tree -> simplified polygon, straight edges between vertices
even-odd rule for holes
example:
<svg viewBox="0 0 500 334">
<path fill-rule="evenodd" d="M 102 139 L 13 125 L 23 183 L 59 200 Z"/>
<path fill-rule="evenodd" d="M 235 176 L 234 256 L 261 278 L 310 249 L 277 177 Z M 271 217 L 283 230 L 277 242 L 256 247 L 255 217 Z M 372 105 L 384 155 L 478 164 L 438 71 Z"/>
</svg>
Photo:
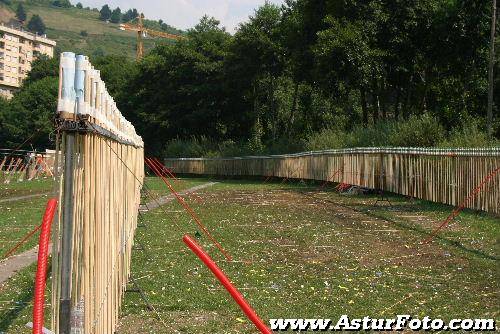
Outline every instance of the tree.
<svg viewBox="0 0 500 334">
<path fill-rule="evenodd" d="M 54 0 L 52 3 L 52 5 L 56 7 L 69 8 L 72 6 L 69 0 Z"/>
<path fill-rule="evenodd" d="M 17 17 L 19 21 L 23 22 L 27 19 L 27 15 L 24 6 L 21 4 L 23 3 L 19 3 L 16 9 L 16 17 Z"/>
<path fill-rule="evenodd" d="M 76 4 L 76 8 L 81 9 L 83 9 L 83 6 L 81 2 L 79 2 Z"/>
<path fill-rule="evenodd" d="M 6 118 L 9 113 L 10 115 L 10 105 L 8 100 L 2 96 L 0 96 L 0 142 L 5 144 L 2 145 L 8 145 L 10 146 L 8 142 L 9 140 L 9 134 L 7 133 L 7 129 Z"/>
<path fill-rule="evenodd" d="M 119 23 L 121 22 L 121 18 L 122 14 L 121 15 L 121 10 L 118 6 L 115 10 L 113 10 L 110 18 L 110 22 L 115 23 Z"/>
<path fill-rule="evenodd" d="M 32 68 L 23 82 L 23 86 L 28 86 L 35 82 L 40 80 L 46 77 L 58 78 L 59 74 L 59 61 L 58 57 L 49 58 L 48 56 L 41 54 L 32 64 Z"/>
<path fill-rule="evenodd" d="M 219 21 L 205 16 L 188 34 L 189 38 L 173 44 L 167 43 L 158 45 L 138 64 L 139 68 L 125 89 L 127 97 L 120 106 L 126 117 L 134 123 L 147 144 L 150 152 L 160 153 L 168 140 L 178 137 L 189 138 L 194 134 L 220 140 L 226 137 L 229 132 L 227 114 L 235 114 L 227 102 L 227 97 L 224 73 L 224 61 L 228 43 L 231 37 L 220 25 Z"/>
<path fill-rule="evenodd" d="M 40 134 L 36 136 L 33 142 L 34 148 L 41 149 L 49 148 L 54 146 L 49 140 L 49 135 L 54 129 L 53 121 L 54 115 L 54 111 L 57 107 L 58 85 L 58 77 L 46 77 L 42 79 L 25 86 L 18 92 L 14 96 L 10 102 L 10 111 L 6 117 L 6 129 L 12 146 L 19 145 L 27 138 L 36 131 L 40 130 Z"/>
<path fill-rule="evenodd" d="M 137 63 L 126 56 L 110 55 L 112 56 L 95 56 L 91 57 L 91 62 L 95 68 L 99 70 L 102 80 L 106 83 L 106 87 L 111 96 L 117 101 L 119 101 L 118 105 L 121 110 L 121 105 L 126 103 L 128 94 L 127 86 L 131 80 L 137 73 Z"/>
<path fill-rule="evenodd" d="M 110 7 L 106 4 L 101 8 L 100 13 L 99 19 L 103 21 L 106 21 L 110 19 L 112 13 Z"/>
<path fill-rule="evenodd" d="M 235 79 L 238 83 L 234 82 L 232 86 L 238 87 L 241 91 L 251 102 L 251 112 L 249 116 L 253 123 L 251 127 L 255 129 L 254 134 L 267 135 L 259 129 L 260 125 L 269 130 L 267 134 L 268 139 L 277 140 L 280 124 L 285 121 L 278 116 L 279 106 L 276 100 L 279 78 L 283 72 L 284 60 L 282 56 L 284 52 L 279 36 L 280 32 L 281 12 L 278 6 L 267 3 L 257 10 L 247 23 L 241 24 L 230 46 L 230 52 L 227 58 L 228 70 L 233 72 L 227 77 Z M 253 138 L 254 142 L 259 142 L 262 138 Z"/>
<path fill-rule="evenodd" d="M 27 27 L 29 31 L 34 32 L 32 33 L 44 34 L 46 30 L 46 27 L 42 19 L 39 15 L 35 14 L 36 15 L 33 15 L 28 23 Z"/>
<path fill-rule="evenodd" d="M 32 68 L 20 89 L 9 102 L 5 109 L 0 102 L 0 129 L 5 140 L 4 142 L 9 146 L 14 147 L 20 144 L 27 138 L 36 131 L 40 129 L 40 133 L 32 144 L 38 149 L 43 149 L 53 147 L 53 143 L 49 142 L 49 134 L 54 130 L 53 123 L 54 112 L 57 103 L 59 68 L 59 62 L 57 57 L 52 58 L 42 55 L 32 63 Z"/>
<path fill-rule="evenodd" d="M 490 50 L 490 54 L 488 74 L 489 87 L 488 90 L 487 120 L 487 131 L 490 136 L 493 134 L 493 107 L 494 75 L 495 49 L 495 43 L 496 21 L 496 10 L 497 12 L 496 0 L 492 0 L 492 20 L 491 27 Z"/>
<path fill-rule="evenodd" d="M 138 13 L 137 9 L 133 8 L 135 9 L 130 9 L 126 12 L 123 14 L 122 19 L 123 22 L 128 22 L 133 20 L 137 18 L 138 17 Z"/>
</svg>

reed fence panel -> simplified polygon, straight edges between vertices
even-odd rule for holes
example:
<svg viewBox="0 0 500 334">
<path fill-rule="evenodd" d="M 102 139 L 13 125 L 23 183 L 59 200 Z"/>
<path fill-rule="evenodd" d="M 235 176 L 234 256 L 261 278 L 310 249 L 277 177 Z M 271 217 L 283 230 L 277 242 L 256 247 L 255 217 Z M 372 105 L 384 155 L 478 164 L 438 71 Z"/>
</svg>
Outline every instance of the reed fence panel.
<svg viewBox="0 0 500 334">
<path fill-rule="evenodd" d="M 466 203 L 465 207 L 500 215 L 500 148 L 476 149 L 435 149 L 413 148 L 358 148 L 354 149 L 319 151 L 285 155 L 265 156 L 254 156 L 234 158 L 193 158 L 165 159 L 165 164 L 174 168 L 175 172 L 183 174 L 197 174 L 221 176 L 257 176 L 302 179 L 343 183 L 399 194 L 425 200 L 457 206 L 462 204 L 487 177 L 492 174 L 478 194 Z"/>
<path fill-rule="evenodd" d="M 63 53 L 61 57 L 59 98 L 57 120 L 61 136 L 57 154 L 58 164 L 63 161 L 62 174 L 58 176 L 60 181 L 59 201 L 60 205 L 53 234 L 52 328 L 55 333 L 107 334 L 116 332 L 122 298 L 130 275 L 131 255 L 137 221 L 144 175 L 144 153 L 142 139 L 135 133 L 135 129 L 120 113 L 100 77 L 99 71 L 95 70 L 84 56 L 76 56 L 72 53 Z"/>
</svg>

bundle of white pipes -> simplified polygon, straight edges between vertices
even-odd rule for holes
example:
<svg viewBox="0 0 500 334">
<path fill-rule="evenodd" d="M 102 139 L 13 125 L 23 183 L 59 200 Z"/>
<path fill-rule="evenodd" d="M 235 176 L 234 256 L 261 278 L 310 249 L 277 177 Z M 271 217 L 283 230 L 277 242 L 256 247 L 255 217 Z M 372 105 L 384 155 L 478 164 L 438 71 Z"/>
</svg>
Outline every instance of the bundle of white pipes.
<svg viewBox="0 0 500 334">
<path fill-rule="evenodd" d="M 128 121 L 123 116 L 118 109 L 114 100 L 107 91 L 105 83 L 100 79 L 100 71 L 96 70 L 90 63 L 87 57 L 82 55 L 75 56 L 75 54 L 70 52 L 61 53 L 58 110 L 58 114 L 63 118 L 76 120 L 89 118 L 90 122 L 98 125 L 114 134 L 120 139 L 128 142 L 135 146 L 143 147 L 143 142 L 140 136 L 136 134 L 134 126 Z"/>
</svg>

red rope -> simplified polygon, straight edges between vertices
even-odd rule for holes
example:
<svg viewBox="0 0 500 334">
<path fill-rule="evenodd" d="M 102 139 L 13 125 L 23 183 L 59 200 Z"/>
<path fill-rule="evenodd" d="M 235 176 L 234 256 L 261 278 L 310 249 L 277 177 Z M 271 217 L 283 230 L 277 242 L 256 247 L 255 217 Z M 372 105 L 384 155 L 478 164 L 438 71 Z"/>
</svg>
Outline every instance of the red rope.
<svg viewBox="0 0 500 334">
<path fill-rule="evenodd" d="M 22 240 L 17 243 L 14 247 L 4 254 L 4 258 L 6 258 L 10 256 L 22 245 L 36 233 L 42 226 L 43 225 L 40 225 L 26 235 Z"/>
<path fill-rule="evenodd" d="M 153 159 L 149 159 L 153 162 L 160 168 L 160 171 L 162 171 L 164 176 L 168 176 L 170 178 L 174 179 L 176 182 L 179 181 L 171 171 L 156 158 L 151 158 Z"/>
<path fill-rule="evenodd" d="M 221 252 L 225 256 L 228 261 L 232 261 L 232 257 L 227 253 L 221 245 L 211 234 L 208 230 L 203 224 L 196 214 L 180 195 L 176 192 L 172 186 L 168 181 L 161 173 L 156 165 L 151 162 L 151 159 L 145 158 L 146 163 L 153 171 L 158 177 L 160 177 L 170 190 L 177 200 L 191 216 L 195 222 L 202 230 L 207 236 Z"/>
<path fill-rule="evenodd" d="M 343 167 L 341 167 L 336 171 L 335 171 L 333 175 L 331 177 L 324 181 L 320 187 L 320 189 L 323 189 L 329 181 L 333 181 L 333 180 L 337 174 L 339 174 L 343 169 Z"/>
<path fill-rule="evenodd" d="M 487 182 L 488 183 L 500 170 L 500 166 L 488 174 L 481 182 L 468 196 L 438 227 L 423 241 L 424 244 L 428 243 L 433 240 L 433 239 L 438 233 L 442 229 L 458 216 L 468 203 L 471 200 L 477 196 Z"/>
</svg>

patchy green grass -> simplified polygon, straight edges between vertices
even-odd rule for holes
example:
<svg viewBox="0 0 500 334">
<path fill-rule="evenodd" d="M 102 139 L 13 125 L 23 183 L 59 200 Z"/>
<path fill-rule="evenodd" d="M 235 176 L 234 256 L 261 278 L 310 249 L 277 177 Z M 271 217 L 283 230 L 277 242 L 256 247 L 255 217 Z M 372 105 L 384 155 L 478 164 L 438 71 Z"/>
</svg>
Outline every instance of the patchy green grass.
<svg viewBox="0 0 500 334">
<path fill-rule="evenodd" d="M 372 205 L 377 197 L 364 195 L 344 196 L 329 191 L 319 192 L 304 185 L 283 185 L 275 183 L 263 185 L 259 182 L 227 180 L 201 192 L 204 202 L 191 201 L 191 205 L 226 249 L 235 257 L 235 262 L 227 263 L 205 237 L 200 241 L 264 319 L 275 318 L 335 318 L 343 314 L 354 316 L 390 317 L 396 313 L 447 319 L 455 318 L 498 317 L 499 293 L 499 222 L 497 218 L 468 211 L 433 243 L 425 245 L 419 243 L 437 223 L 451 211 L 452 207 L 421 202 L 407 202 L 403 197 L 391 196 L 394 207 Z M 168 217 L 160 209 L 147 214 L 148 228 L 138 230 L 137 236 L 146 246 L 146 251 L 133 254 L 133 273 L 168 327 L 163 326 L 153 313 L 146 310 L 144 303 L 137 294 L 127 294 L 119 333 L 133 333 L 140 329 L 156 333 L 184 332 L 189 333 L 251 333 L 255 331 L 213 276 L 180 240 L 185 233 L 195 234 L 197 230 L 189 218 L 174 202 L 166 206 Z"/>
<path fill-rule="evenodd" d="M 222 180 L 217 184 L 199 191 L 200 198 L 186 198 L 191 206 L 235 260 L 228 263 L 204 235 L 199 241 L 217 262 L 265 321 L 271 318 L 335 318 L 343 314 L 354 316 L 390 317 L 397 313 L 446 319 L 457 318 L 498 318 L 500 309 L 499 218 L 467 210 L 431 244 L 420 244 L 438 221 L 448 215 L 452 207 L 419 201 L 410 201 L 398 196 L 390 196 L 393 207 L 384 202 L 374 205 L 376 196 L 338 194 L 332 191 L 316 191 L 316 187 L 299 184 L 262 183 L 258 181 Z M 137 229 L 136 237 L 147 249 L 133 252 L 133 275 L 166 324 L 167 328 L 148 310 L 138 293 L 127 293 L 124 302 L 119 333 L 255 333 L 254 329 L 215 278 L 180 240 L 185 233 L 195 235 L 198 229 L 177 202 L 171 202 L 162 208 L 145 213 L 146 227 Z M 28 268 L 0 289 L 0 300 L 7 301 L 3 308 L 21 308 L 31 290 L 34 268 Z M 20 311 L 5 310 L 0 315 L 0 330 L 9 333 L 30 333 L 23 326 L 30 318 L 31 307 L 29 303 Z M 158 179 L 151 178 L 146 182 L 157 195 L 167 193 Z M 204 182 L 208 179 L 185 179 L 185 186 L 177 186 L 178 191 Z M 5 314 L 10 311 L 7 321 L 2 321 Z"/>
<path fill-rule="evenodd" d="M 147 198 L 150 194 L 154 198 L 161 197 L 167 195 L 171 193 L 169 189 L 161 179 L 157 177 L 152 177 L 148 176 L 145 180 L 146 189 L 143 193 L 143 202 L 147 201 L 151 202 L 152 200 Z M 209 182 L 209 179 L 203 178 L 179 178 L 176 180 L 171 180 L 169 181 L 173 188 L 178 192 Z"/>
<path fill-rule="evenodd" d="M 12 278 L 3 285 L 0 285 L 0 295 L 2 299 L 0 302 L 0 333 L 23 333 L 29 334 L 33 331 L 25 326 L 28 322 L 33 321 L 32 313 L 33 311 L 34 283 L 36 267 L 34 264 L 20 271 Z M 50 327 L 50 303 L 48 297 L 45 307 L 45 327 Z M 46 296 L 50 296 L 51 286 L 50 278 L 47 282 Z"/>
<path fill-rule="evenodd" d="M 13 182 L 9 184 L 2 184 L 0 195 L 0 258 L 20 240 L 28 233 L 41 223 L 42 216 L 49 196 L 54 187 L 54 181 L 49 178 L 22 182 Z M 148 177 L 145 182 L 151 195 L 155 198 L 170 194 L 170 192 L 163 182 L 159 178 L 153 177 Z M 172 183 L 175 190 L 180 191 L 208 182 L 206 179 L 180 179 Z M 36 233 L 24 244 L 16 251 L 16 255 L 37 245 L 38 233 Z M 31 198 L 5 202 L 1 202 L 1 199 L 8 199 L 20 196 L 33 195 L 40 194 L 40 196 Z M 152 201 L 144 197 L 143 202 Z"/>
<path fill-rule="evenodd" d="M 35 180 L 18 182 L 14 181 L 8 184 L 0 184 L 0 261 L 5 253 L 13 247 L 27 234 L 40 224 L 45 207 L 50 194 L 54 189 L 55 181 L 50 178 L 43 178 Z M 15 253 L 17 254 L 32 248 L 36 245 L 38 238 L 38 233 L 36 233 L 24 244 Z M 34 197 L 24 198 L 22 197 L 34 195 Z"/>
<path fill-rule="evenodd" d="M 4 254 L 18 243 L 22 238 L 36 227 L 41 224 L 43 214 L 48 198 L 47 194 L 40 197 L 10 202 L 0 203 L 0 260 L 3 259 Z M 15 252 L 18 254 L 32 248 L 38 243 L 38 231 L 25 243 Z"/>
<path fill-rule="evenodd" d="M 21 196 L 31 195 L 42 194 L 48 193 L 54 190 L 54 180 L 51 178 L 42 178 L 29 181 L 23 181 L 19 182 L 13 178 L 10 183 L 6 184 L 2 182 L 2 178 L 0 178 L 0 200 L 10 198 Z"/>
</svg>

